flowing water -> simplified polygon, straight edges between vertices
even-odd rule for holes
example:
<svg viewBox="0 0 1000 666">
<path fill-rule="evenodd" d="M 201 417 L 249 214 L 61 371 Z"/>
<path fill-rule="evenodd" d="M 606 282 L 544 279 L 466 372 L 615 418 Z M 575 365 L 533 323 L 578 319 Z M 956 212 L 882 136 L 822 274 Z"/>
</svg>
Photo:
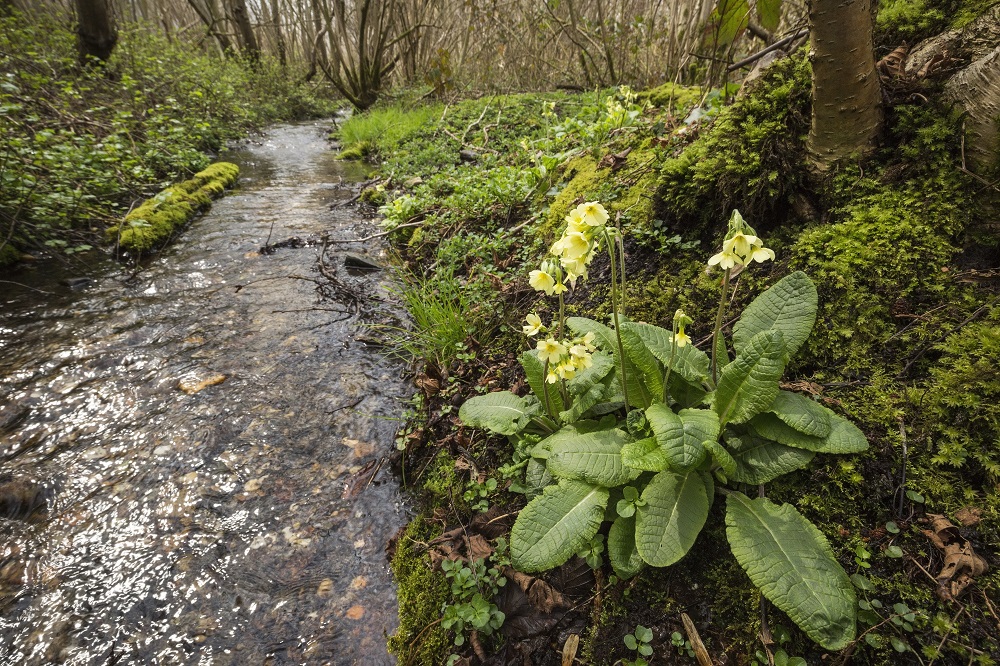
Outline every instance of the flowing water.
<svg viewBox="0 0 1000 666">
<path fill-rule="evenodd" d="M 355 339 L 358 321 L 345 304 L 317 298 L 317 247 L 294 242 L 266 256 L 255 252 L 267 241 L 313 237 L 358 238 L 371 232 L 370 225 L 336 204 L 353 196 L 348 184 L 365 174 L 333 159 L 318 124 L 278 126 L 260 140 L 221 156 L 242 166 L 238 187 L 189 228 L 167 251 L 135 273 L 114 263 L 95 264 L 85 273 L 42 262 L 0 283 L 0 664 L 388 664 L 383 635 L 396 627 L 396 606 L 385 553 L 387 542 L 407 519 L 407 508 L 386 463 L 404 390 L 400 369 Z M 349 287 L 385 295 L 380 274 L 348 275 L 332 250 L 327 263 Z"/>
</svg>

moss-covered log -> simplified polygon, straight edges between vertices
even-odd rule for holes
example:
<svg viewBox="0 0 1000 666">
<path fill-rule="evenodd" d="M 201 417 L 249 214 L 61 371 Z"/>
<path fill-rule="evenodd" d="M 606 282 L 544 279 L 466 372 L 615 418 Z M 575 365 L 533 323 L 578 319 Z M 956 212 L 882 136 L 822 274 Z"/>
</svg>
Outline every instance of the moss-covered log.
<svg viewBox="0 0 1000 666">
<path fill-rule="evenodd" d="M 218 198 L 238 177 L 239 169 L 234 163 L 218 162 L 196 174 L 193 178 L 165 189 L 130 212 L 121 224 L 109 228 L 106 232 L 108 240 L 116 243 L 119 248 L 127 252 L 142 253 L 163 245 L 173 233 L 188 222 L 200 211 L 210 205 L 212 199 Z"/>
</svg>

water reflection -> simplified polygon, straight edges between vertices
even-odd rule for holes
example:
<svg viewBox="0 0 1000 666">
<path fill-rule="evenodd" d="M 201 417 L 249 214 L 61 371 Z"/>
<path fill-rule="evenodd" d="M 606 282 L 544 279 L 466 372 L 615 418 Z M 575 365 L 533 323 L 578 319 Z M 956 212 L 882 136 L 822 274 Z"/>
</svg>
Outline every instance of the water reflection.
<svg viewBox="0 0 1000 666">
<path fill-rule="evenodd" d="M 402 386 L 397 370 L 353 340 L 353 321 L 318 307 L 312 282 L 315 248 L 286 248 L 263 258 L 254 251 L 266 242 L 330 231 L 339 236 L 371 233 L 346 210 L 329 207 L 353 194 L 338 183 L 364 177 L 333 160 L 316 125 L 276 127 L 265 140 L 227 155 L 244 166 L 238 192 L 220 201 L 170 249 L 133 277 L 111 264 L 94 266 L 89 285 L 74 289 L 60 266 L 38 266 L 13 278 L 30 288 L 0 290 L 0 479 L 0 549 L 0 664 L 319 664 L 388 663 L 382 634 L 395 626 L 395 602 L 384 555 L 385 544 L 405 520 L 405 506 L 381 459 L 390 448 Z M 372 472 L 359 495 L 345 499 L 345 484 L 353 475 Z M 348 278 L 380 290 L 377 276 Z"/>
</svg>

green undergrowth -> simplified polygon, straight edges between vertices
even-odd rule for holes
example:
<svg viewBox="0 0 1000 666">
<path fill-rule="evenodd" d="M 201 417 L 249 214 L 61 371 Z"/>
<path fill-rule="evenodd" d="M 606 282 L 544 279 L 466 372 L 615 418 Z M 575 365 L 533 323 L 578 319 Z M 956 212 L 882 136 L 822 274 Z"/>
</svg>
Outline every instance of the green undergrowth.
<svg viewBox="0 0 1000 666">
<path fill-rule="evenodd" d="M 520 334 L 524 315 L 539 304 L 525 280 L 558 231 L 566 211 L 580 201 L 601 200 L 619 221 L 626 240 L 626 313 L 634 320 L 665 326 L 679 306 L 694 319 L 687 332 L 704 349 L 720 291 L 719 275 L 706 272 L 705 259 L 716 250 L 729 210 L 738 207 L 778 254 L 774 265 L 755 266 L 737 278 L 733 312 L 789 271 L 803 269 L 819 286 L 821 315 L 790 372 L 789 388 L 807 394 L 859 424 L 872 444 L 866 453 L 850 456 L 818 456 L 807 468 L 764 488 L 770 499 L 792 501 L 822 530 L 871 610 L 862 620 L 851 663 L 869 665 L 936 663 L 996 663 L 1000 638 L 983 597 L 1000 595 L 996 568 L 978 577 L 961 601 L 971 610 L 954 619 L 957 607 L 938 600 L 933 580 L 943 557 L 923 533 L 926 515 L 944 513 L 976 551 L 994 563 L 1000 535 L 1000 369 L 1000 318 L 996 288 L 966 257 L 984 206 L 980 191 L 961 171 L 960 119 L 932 101 L 890 108 L 882 148 L 867 164 L 847 166 L 822 188 L 805 181 L 803 140 L 808 128 L 809 64 L 800 54 L 781 61 L 726 108 L 705 106 L 706 117 L 688 126 L 689 109 L 669 113 L 646 103 L 663 95 L 643 94 L 629 103 L 641 112 L 613 132 L 600 128 L 606 102 L 592 96 L 524 96 L 464 101 L 397 142 L 391 154 L 373 153 L 382 163 L 382 214 L 405 264 L 422 276 L 413 286 L 449 276 L 474 294 L 484 311 L 468 313 L 482 325 L 458 354 L 433 360 L 442 378 L 452 378 L 446 396 L 429 399 L 419 427 L 424 436 L 407 441 L 407 457 L 430 461 L 425 482 L 436 504 L 461 494 L 467 482 L 444 443 L 467 445 L 469 434 L 452 419 L 457 397 L 516 386 L 520 376 L 514 357 L 528 344 Z M 714 654 L 747 665 L 760 647 L 759 595 L 725 548 L 722 530 L 705 530 L 689 557 L 670 570 L 644 573 L 635 583 L 608 586 L 582 649 L 594 665 L 629 657 L 621 638 L 641 623 L 669 638 L 686 608 Z M 568 312 L 605 320 L 608 314 L 608 261 L 596 258 L 588 282 L 567 297 Z M 785 650 L 818 664 L 824 655 L 772 607 L 770 623 L 790 628 Z M 474 451 L 480 463 L 510 455 L 509 446 L 494 441 Z M 895 603 L 914 613 L 906 628 L 888 617 Z M 480 151 L 476 164 L 458 163 L 461 147 Z M 668 639 L 653 641 L 658 655 L 676 654 Z M 504 129 L 482 131 L 498 114 Z"/>
<path fill-rule="evenodd" d="M 222 196 L 225 190 L 235 182 L 239 173 L 239 167 L 232 163 L 218 162 L 195 174 L 192 178 L 165 189 L 128 213 L 121 224 L 109 227 L 105 233 L 108 240 L 117 244 L 119 249 L 131 255 L 142 254 L 164 244 L 199 212 L 209 206 L 212 200 Z"/>
<path fill-rule="evenodd" d="M 104 226 L 120 220 L 134 202 L 204 169 L 225 142 L 273 121 L 326 115 L 335 109 L 324 89 L 298 83 L 300 76 L 267 57 L 252 67 L 236 58 L 203 55 L 197 46 L 177 37 L 171 41 L 156 30 L 127 23 L 119 25 L 119 42 L 106 66 L 79 67 L 72 21 L 48 16 L 29 19 L 16 14 L 0 17 L 0 238 L 28 253 L 52 251 L 71 253 L 88 249 L 100 238 Z"/>
</svg>

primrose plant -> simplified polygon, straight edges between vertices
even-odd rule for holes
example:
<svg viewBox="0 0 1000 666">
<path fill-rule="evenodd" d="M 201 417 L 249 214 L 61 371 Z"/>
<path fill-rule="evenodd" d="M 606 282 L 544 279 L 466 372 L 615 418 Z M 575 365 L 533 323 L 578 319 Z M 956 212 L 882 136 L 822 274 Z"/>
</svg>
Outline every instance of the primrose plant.
<svg viewBox="0 0 1000 666">
<path fill-rule="evenodd" d="M 527 315 L 524 333 L 537 338 L 536 347 L 520 357 L 532 393 L 522 398 L 507 390 L 471 398 L 459 409 L 462 422 L 510 437 L 517 453 L 512 466 L 523 470 L 524 483 L 514 485 L 531 499 L 512 527 L 510 551 L 514 567 L 531 573 L 557 567 L 606 532 L 606 555 L 618 577 L 627 580 L 646 566 L 664 567 L 676 563 L 692 548 L 717 495 L 726 498 L 726 533 L 733 553 L 760 591 L 826 650 L 841 649 L 856 637 L 856 598 L 851 582 L 821 532 L 788 503 L 779 505 L 757 495 L 757 487 L 806 466 L 817 453 L 853 453 L 867 449 L 868 441 L 856 426 L 810 398 L 778 387 L 786 365 L 807 339 L 815 321 L 818 302 L 816 287 L 803 272 L 793 272 L 759 295 L 743 312 L 728 344 L 721 331 L 734 270 L 773 259 L 774 254 L 735 210 L 721 250 L 707 261 L 722 272 L 722 288 L 709 355 L 694 346 L 686 331 L 692 320 L 678 310 L 669 330 L 626 318 L 618 272 L 622 256 L 620 235 L 607 225 L 608 215 L 601 203 L 583 203 L 568 215 L 566 229 L 529 281 L 534 288 L 558 299 L 558 314 L 548 326 L 535 314 Z M 592 257 L 604 246 L 611 257 L 612 325 L 565 315 L 564 292 L 586 276 Z"/>
</svg>

